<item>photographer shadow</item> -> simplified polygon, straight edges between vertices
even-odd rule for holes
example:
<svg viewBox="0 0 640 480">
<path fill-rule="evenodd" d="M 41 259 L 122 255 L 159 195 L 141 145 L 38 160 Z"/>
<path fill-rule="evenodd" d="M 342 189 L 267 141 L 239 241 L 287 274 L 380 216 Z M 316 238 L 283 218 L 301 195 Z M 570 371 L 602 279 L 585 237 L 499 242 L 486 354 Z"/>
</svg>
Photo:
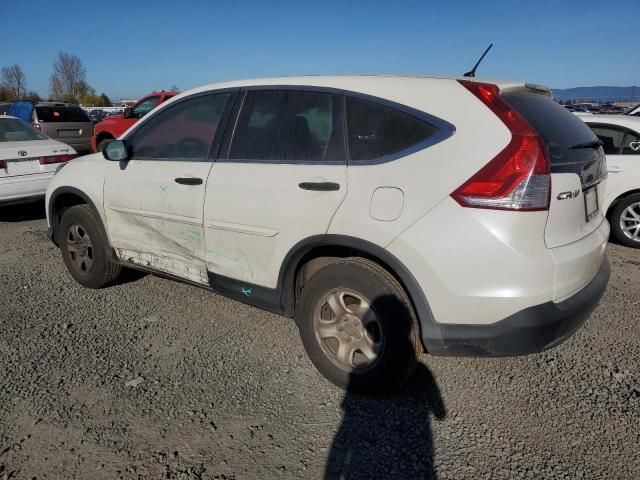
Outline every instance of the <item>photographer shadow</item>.
<svg viewBox="0 0 640 480">
<path fill-rule="evenodd" d="M 381 479 L 418 479 L 433 480 L 438 478 L 434 463 L 434 448 L 431 416 L 440 421 L 446 417 L 446 410 L 435 379 L 427 367 L 419 363 L 407 386 L 396 394 L 379 397 L 368 397 L 348 392 L 342 401 L 343 416 L 341 424 L 335 436 L 330 450 L 325 472 L 324 480 Z"/>
</svg>

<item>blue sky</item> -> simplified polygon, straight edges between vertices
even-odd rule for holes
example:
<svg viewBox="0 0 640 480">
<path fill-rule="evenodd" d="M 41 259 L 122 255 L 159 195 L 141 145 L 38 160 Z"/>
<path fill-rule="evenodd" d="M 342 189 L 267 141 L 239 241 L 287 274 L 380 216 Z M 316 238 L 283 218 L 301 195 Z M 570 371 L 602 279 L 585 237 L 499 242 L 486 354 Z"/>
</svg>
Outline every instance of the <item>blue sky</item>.
<svg viewBox="0 0 640 480">
<path fill-rule="evenodd" d="M 640 85 L 640 0 L 592 1 L 456 1 L 303 1 L 153 1 L 0 0 L 0 15 L 3 41 L 0 50 L 0 66 L 16 63 L 23 67 L 29 87 L 46 97 L 53 59 L 62 51 L 78 55 L 86 66 L 88 82 L 98 91 L 114 97 L 135 97 L 176 84 L 182 90 L 222 80 L 281 75 L 385 73 L 458 75 L 468 70 L 489 43 L 496 44 L 479 69 L 479 76 L 525 80 L 557 88 L 603 85 Z"/>
</svg>

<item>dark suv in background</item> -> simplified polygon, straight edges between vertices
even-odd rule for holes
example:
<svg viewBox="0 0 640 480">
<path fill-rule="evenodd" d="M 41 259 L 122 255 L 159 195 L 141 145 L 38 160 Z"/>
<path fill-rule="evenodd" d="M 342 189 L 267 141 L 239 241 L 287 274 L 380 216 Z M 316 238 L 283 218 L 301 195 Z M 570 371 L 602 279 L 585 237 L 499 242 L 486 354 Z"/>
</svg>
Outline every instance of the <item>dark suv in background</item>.
<svg viewBox="0 0 640 480">
<path fill-rule="evenodd" d="M 71 146 L 80 154 L 91 153 L 91 138 L 93 134 L 93 123 L 86 112 L 81 108 L 73 104 L 57 102 L 39 102 L 34 105 L 32 116 L 32 122 L 33 126 L 41 131 L 51 138 L 67 144 Z"/>
</svg>

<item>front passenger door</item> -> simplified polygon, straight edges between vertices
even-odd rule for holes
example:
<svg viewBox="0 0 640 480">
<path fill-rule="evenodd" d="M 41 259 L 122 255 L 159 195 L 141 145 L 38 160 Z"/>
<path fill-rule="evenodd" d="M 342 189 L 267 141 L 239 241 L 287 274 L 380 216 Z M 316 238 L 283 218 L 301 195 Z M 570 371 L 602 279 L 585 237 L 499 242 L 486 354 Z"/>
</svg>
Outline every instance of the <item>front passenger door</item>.
<svg viewBox="0 0 640 480">
<path fill-rule="evenodd" d="M 203 208 L 206 183 L 212 164 L 210 157 L 217 149 L 233 92 L 198 95 L 173 103 L 147 119 L 124 140 L 130 153 L 128 162 L 111 162 L 104 186 L 104 205 L 111 245 L 121 260 L 168 273 L 199 283 L 208 283 L 204 258 Z"/>
</svg>

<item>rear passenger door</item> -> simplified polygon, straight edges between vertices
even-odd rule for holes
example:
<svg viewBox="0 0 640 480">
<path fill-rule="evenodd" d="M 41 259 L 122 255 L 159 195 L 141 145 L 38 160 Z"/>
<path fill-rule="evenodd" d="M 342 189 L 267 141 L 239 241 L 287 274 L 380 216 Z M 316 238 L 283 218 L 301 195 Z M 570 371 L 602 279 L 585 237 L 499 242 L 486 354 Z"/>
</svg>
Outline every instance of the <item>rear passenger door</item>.
<svg viewBox="0 0 640 480">
<path fill-rule="evenodd" d="M 234 289 L 248 297 L 257 294 L 250 285 L 257 285 L 272 289 L 277 286 L 278 274 L 285 256 L 296 243 L 307 237 L 325 234 L 333 216 L 347 193 L 347 184 L 341 95 L 325 91 L 308 91 L 292 89 L 250 89 L 239 96 L 235 125 L 231 124 L 219 157 L 213 168 L 207 185 L 204 212 L 207 269 L 212 273 L 211 282 L 219 286 Z M 247 286 L 241 289 L 233 281 Z"/>
</svg>

